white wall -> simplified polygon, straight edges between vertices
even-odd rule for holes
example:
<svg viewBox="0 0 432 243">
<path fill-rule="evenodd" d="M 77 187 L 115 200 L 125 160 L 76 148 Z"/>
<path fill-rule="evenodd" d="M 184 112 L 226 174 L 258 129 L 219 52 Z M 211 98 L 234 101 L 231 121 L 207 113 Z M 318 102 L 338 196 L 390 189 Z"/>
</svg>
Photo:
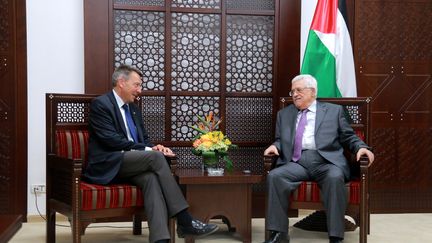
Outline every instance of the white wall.
<svg viewBox="0 0 432 243">
<path fill-rule="evenodd" d="M 27 38 L 28 84 L 28 216 L 37 214 L 34 194 L 30 194 L 30 185 L 35 184 L 45 184 L 45 162 L 46 158 L 45 135 L 45 93 L 55 92 L 60 93 L 84 93 L 84 48 L 83 25 L 83 0 L 27 0 Z M 42 214 L 45 214 L 45 193 L 38 197 L 38 206 Z"/>
</svg>

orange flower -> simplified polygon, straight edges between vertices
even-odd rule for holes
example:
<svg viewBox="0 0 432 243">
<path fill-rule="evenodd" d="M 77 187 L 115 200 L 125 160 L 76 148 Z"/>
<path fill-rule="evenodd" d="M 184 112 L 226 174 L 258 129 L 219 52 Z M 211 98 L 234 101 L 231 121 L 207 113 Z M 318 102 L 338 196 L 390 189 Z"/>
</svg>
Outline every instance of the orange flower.
<svg viewBox="0 0 432 243">
<path fill-rule="evenodd" d="M 196 139 L 193 143 L 193 147 L 196 148 L 203 142 L 199 139 Z"/>
</svg>

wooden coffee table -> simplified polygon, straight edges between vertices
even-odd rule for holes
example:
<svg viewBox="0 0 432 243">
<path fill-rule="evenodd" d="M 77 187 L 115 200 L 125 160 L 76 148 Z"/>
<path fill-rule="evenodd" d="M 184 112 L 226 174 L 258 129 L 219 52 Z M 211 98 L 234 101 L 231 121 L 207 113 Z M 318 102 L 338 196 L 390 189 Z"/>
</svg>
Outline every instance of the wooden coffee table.
<svg viewBox="0 0 432 243">
<path fill-rule="evenodd" d="M 229 229 L 234 229 L 243 238 L 243 242 L 251 243 L 251 206 L 252 184 L 261 182 L 264 178 L 263 175 L 253 174 L 246 174 L 240 171 L 235 171 L 230 173 L 226 172 L 221 176 L 209 176 L 200 169 L 177 169 L 175 173 L 178 179 L 179 184 L 186 186 L 186 198 L 189 204 L 189 212 L 195 217 L 205 222 L 217 216 L 221 216 L 228 221 Z M 194 237 L 186 237 L 185 242 L 194 242 Z"/>
</svg>

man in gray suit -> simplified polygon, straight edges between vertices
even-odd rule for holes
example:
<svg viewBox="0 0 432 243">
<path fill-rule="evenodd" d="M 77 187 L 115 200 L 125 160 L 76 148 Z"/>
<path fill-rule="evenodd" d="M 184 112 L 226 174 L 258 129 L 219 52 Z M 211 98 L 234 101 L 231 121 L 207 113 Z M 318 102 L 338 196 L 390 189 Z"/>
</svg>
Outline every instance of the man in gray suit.
<svg viewBox="0 0 432 243">
<path fill-rule="evenodd" d="M 267 177 L 268 197 L 268 203 L 266 223 L 266 229 L 271 231 L 271 238 L 264 243 L 289 242 L 288 231 L 288 217 L 287 213 L 289 201 L 289 195 L 305 180 L 315 180 L 319 185 L 323 198 L 323 202 L 326 209 L 328 232 L 330 242 L 342 242 L 344 235 L 344 218 L 347 202 L 345 183 L 350 177 L 349 165 L 343 153 L 345 147 L 357 155 L 357 160 L 363 155 L 367 155 L 370 160 L 374 161 L 374 156 L 370 149 L 355 133 L 345 118 L 343 107 L 338 105 L 316 101 L 317 85 L 315 78 L 310 75 L 299 75 L 293 79 L 290 94 L 293 98 L 293 104 L 278 112 L 276 125 L 275 142 L 265 150 L 264 155 L 279 155 L 275 169 L 271 170 Z"/>
<path fill-rule="evenodd" d="M 120 65 L 114 72 L 112 78 L 113 90 L 94 99 L 91 103 L 89 117 L 89 162 L 84 174 L 85 178 L 91 182 L 101 184 L 107 184 L 111 182 L 127 182 L 139 186 L 142 190 L 144 198 L 144 207 L 150 230 L 150 242 L 156 242 L 161 243 L 169 241 L 168 217 L 177 217 L 177 230 L 179 234 L 203 236 L 214 232 L 219 228 L 213 224 L 205 224 L 193 218 L 187 211 L 188 205 L 171 173 L 169 166 L 164 156 L 174 156 L 172 150 L 159 144 L 155 146 L 151 143 L 144 126 L 140 110 L 133 101 L 141 95 L 141 80 L 142 74 L 138 69 L 125 65 Z"/>
</svg>

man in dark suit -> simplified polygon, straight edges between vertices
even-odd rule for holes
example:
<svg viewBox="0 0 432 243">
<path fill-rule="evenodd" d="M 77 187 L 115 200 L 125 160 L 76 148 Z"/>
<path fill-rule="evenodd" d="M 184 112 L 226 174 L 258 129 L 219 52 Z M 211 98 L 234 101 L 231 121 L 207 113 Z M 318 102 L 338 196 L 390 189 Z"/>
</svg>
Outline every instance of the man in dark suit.
<svg viewBox="0 0 432 243">
<path fill-rule="evenodd" d="M 165 157 L 174 155 L 170 149 L 160 144 L 153 146 L 145 129 L 139 108 L 134 104 L 134 100 L 141 95 L 142 74 L 138 69 L 125 65 L 120 65 L 114 72 L 112 76 L 113 90 L 94 99 L 91 104 L 89 118 L 89 162 L 85 172 L 85 177 L 91 182 L 101 184 L 107 184 L 114 181 L 131 183 L 139 186 L 142 190 L 144 198 L 144 206 L 150 230 L 150 242 L 168 242 L 170 238 L 168 227 L 168 217 L 177 217 L 178 230 L 180 234 L 204 236 L 214 232 L 219 228 L 213 224 L 205 224 L 193 218 L 187 211 L 188 205 L 171 173 L 170 169 Z"/>
<path fill-rule="evenodd" d="M 347 204 L 347 199 L 345 183 L 350 177 L 349 165 L 343 153 L 344 147 L 356 154 L 357 160 L 363 155 L 367 155 L 370 160 L 374 161 L 374 156 L 367 145 L 357 136 L 345 118 L 343 107 L 338 105 L 316 101 L 317 85 L 315 78 L 310 75 L 299 75 L 293 79 L 290 94 L 293 98 L 293 104 L 278 112 L 276 125 L 275 142 L 265 150 L 264 155 L 279 155 L 275 169 L 271 170 L 267 177 L 268 197 L 268 203 L 266 225 L 266 229 L 271 231 L 271 237 L 266 243 L 289 241 L 287 237 L 288 227 L 288 217 L 287 213 L 289 201 L 289 195 L 305 180 L 315 180 L 319 184 L 323 198 L 323 202 L 326 209 L 328 232 L 330 242 L 342 242 L 344 235 L 344 216 Z"/>
</svg>

